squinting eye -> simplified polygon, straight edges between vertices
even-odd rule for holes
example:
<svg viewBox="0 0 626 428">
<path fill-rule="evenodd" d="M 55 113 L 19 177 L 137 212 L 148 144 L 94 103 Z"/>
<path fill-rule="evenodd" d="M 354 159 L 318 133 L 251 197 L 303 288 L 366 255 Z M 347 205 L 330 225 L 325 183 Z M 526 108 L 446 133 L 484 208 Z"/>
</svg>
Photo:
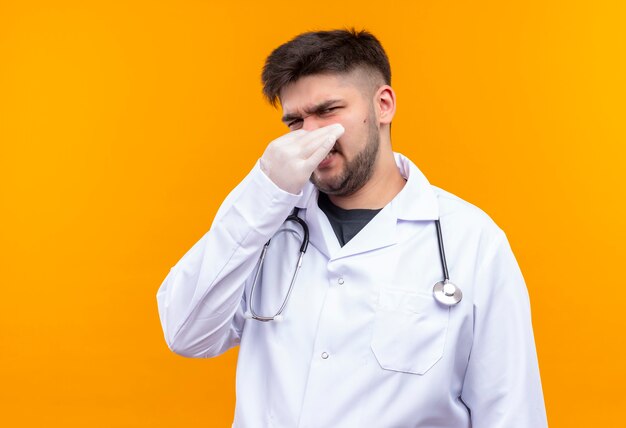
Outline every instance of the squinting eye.
<svg viewBox="0 0 626 428">
<path fill-rule="evenodd" d="M 331 108 L 327 108 L 320 111 L 320 114 L 325 115 L 323 114 L 328 114 L 337 109 L 339 108 L 337 107 L 329 107 Z"/>
<path fill-rule="evenodd" d="M 302 121 L 302 119 L 297 119 L 288 123 L 287 125 L 289 128 L 293 128 L 296 125 L 300 124 Z"/>
</svg>

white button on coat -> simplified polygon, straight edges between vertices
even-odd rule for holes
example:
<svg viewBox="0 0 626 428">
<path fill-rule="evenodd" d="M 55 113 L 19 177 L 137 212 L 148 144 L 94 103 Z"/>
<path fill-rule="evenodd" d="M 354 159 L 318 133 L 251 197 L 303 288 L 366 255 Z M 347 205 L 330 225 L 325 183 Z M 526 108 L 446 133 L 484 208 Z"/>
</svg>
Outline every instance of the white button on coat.
<svg viewBox="0 0 626 428">
<path fill-rule="evenodd" d="M 411 161 L 396 154 L 397 167 L 408 180 L 403 190 L 349 242 L 341 248 L 325 215 L 317 207 L 317 191 L 310 183 L 299 196 L 289 194 L 276 187 L 257 166 L 224 201 L 209 232 L 198 241 L 171 270 L 157 293 L 160 317 L 167 344 L 174 352 L 191 357 L 212 357 L 240 344 L 237 372 L 237 402 L 233 427 L 318 427 L 541 428 L 547 426 L 526 287 L 504 233 L 478 208 L 430 184 Z M 300 244 L 298 226 L 283 222 L 295 206 L 302 208 L 299 214 L 310 226 L 310 244 L 281 323 L 255 321 L 244 316 L 252 275 L 264 242 L 272 238 L 255 301 L 257 313 L 273 314 L 281 304 L 295 266 Z M 450 278 L 464 293 L 461 303 L 449 308 L 433 300 L 432 286 L 442 279 L 435 224 L 437 217 L 441 222 Z M 328 287 L 329 267 L 350 278 L 350 288 Z M 328 345 L 333 351 L 333 359 L 321 360 L 317 350 Z"/>
</svg>

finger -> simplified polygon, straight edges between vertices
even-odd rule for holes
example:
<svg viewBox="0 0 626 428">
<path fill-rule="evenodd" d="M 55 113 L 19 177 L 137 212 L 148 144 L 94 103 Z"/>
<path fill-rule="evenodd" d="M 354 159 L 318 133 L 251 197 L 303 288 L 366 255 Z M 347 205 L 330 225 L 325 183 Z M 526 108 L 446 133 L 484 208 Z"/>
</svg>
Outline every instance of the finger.
<svg viewBox="0 0 626 428">
<path fill-rule="evenodd" d="M 292 137 L 299 137 L 308 133 L 309 132 L 303 129 L 297 129 L 299 130 L 292 131 L 284 135 L 286 135 Z"/>
<path fill-rule="evenodd" d="M 301 138 L 309 132 L 302 129 L 292 131 L 282 135 L 270 143 L 276 146 L 293 145 L 294 141 L 296 141 Z"/>
<path fill-rule="evenodd" d="M 335 135 L 335 138 L 337 138 L 345 131 L 342 125 L 338 123 L 334 123 L 336 124 L 329 125 L 310 131 L 304 136 L 299 138 L 299 143 L 305 145 L 312 141 L 324 136 L 328 134 Z"/>
<path fill-rule="evenodd" d="M 333 135 L 329 135 L 324 139 L 315 151 L 311 153 L 306 162 L 308 166 L 312 170 L 316 168 L 319 164 L 333 148 L 337 138 Z"/>
<path fill-rule="evenodd" d="M 331 150 L 337 140 L 344 132 L 343 126 L 339 124 L 335 124 L 328 126 L 311 131 L 305 136 L 301 138 L 298 142 L 301 146 L 301 153 L 304 158 L 308 158 L 318 151 L 322 145 L 324 148 L 329 141 L 330 145 L 324 154 L 324 156 Z"/>
</svg>

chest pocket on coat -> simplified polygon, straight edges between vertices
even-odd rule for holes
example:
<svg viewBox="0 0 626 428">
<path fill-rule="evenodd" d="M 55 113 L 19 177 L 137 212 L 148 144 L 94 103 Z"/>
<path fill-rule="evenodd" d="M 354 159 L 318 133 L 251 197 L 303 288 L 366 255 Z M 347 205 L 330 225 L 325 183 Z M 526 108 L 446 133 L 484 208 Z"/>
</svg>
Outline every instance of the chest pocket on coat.
<svg viewBox="0 0 626 428">
<path fill-rule="evenodd" d="M 442 358 L 448 329 L 449 307 L 445 307 L 437 303 L 432 295 L 415 293 L 397 289 L 381 288 L 375 319 L 371 347 L 378 361 L 382 368 L 389 370 L 423 375 Z"/>
</svg>

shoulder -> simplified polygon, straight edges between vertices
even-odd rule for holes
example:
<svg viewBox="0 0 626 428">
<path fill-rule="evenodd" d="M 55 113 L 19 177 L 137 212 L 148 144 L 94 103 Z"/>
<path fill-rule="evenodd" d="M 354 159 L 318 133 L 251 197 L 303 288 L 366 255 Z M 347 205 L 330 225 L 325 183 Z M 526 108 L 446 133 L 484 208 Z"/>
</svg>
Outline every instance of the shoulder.
<svg viewBox="0 0 626 428">
<path fill-rule="evenodd" d="M 465 200 L 454 194 L 431 184 L 430 186 L 437 197 L 439 203 L 440 213 L 441 216 L 448 215 L 461 215 L 473 218 L 474 220 L 488 222 L 494 222 L 487 213 L 477 206 Z"/>
<path fill-rule="evenodd" d="M 436 186 L 431 185 L 432 190 L 437 196 L 439 208 L 439 216 L 442 227 L 447 229 L 456 234 L 459 238 L 476 239 L 483 243 L 498 241 L 506 238 L 504 231 L 498 225 L 491 216 L 477 206 L 451 193 Z"/>
</svg>

